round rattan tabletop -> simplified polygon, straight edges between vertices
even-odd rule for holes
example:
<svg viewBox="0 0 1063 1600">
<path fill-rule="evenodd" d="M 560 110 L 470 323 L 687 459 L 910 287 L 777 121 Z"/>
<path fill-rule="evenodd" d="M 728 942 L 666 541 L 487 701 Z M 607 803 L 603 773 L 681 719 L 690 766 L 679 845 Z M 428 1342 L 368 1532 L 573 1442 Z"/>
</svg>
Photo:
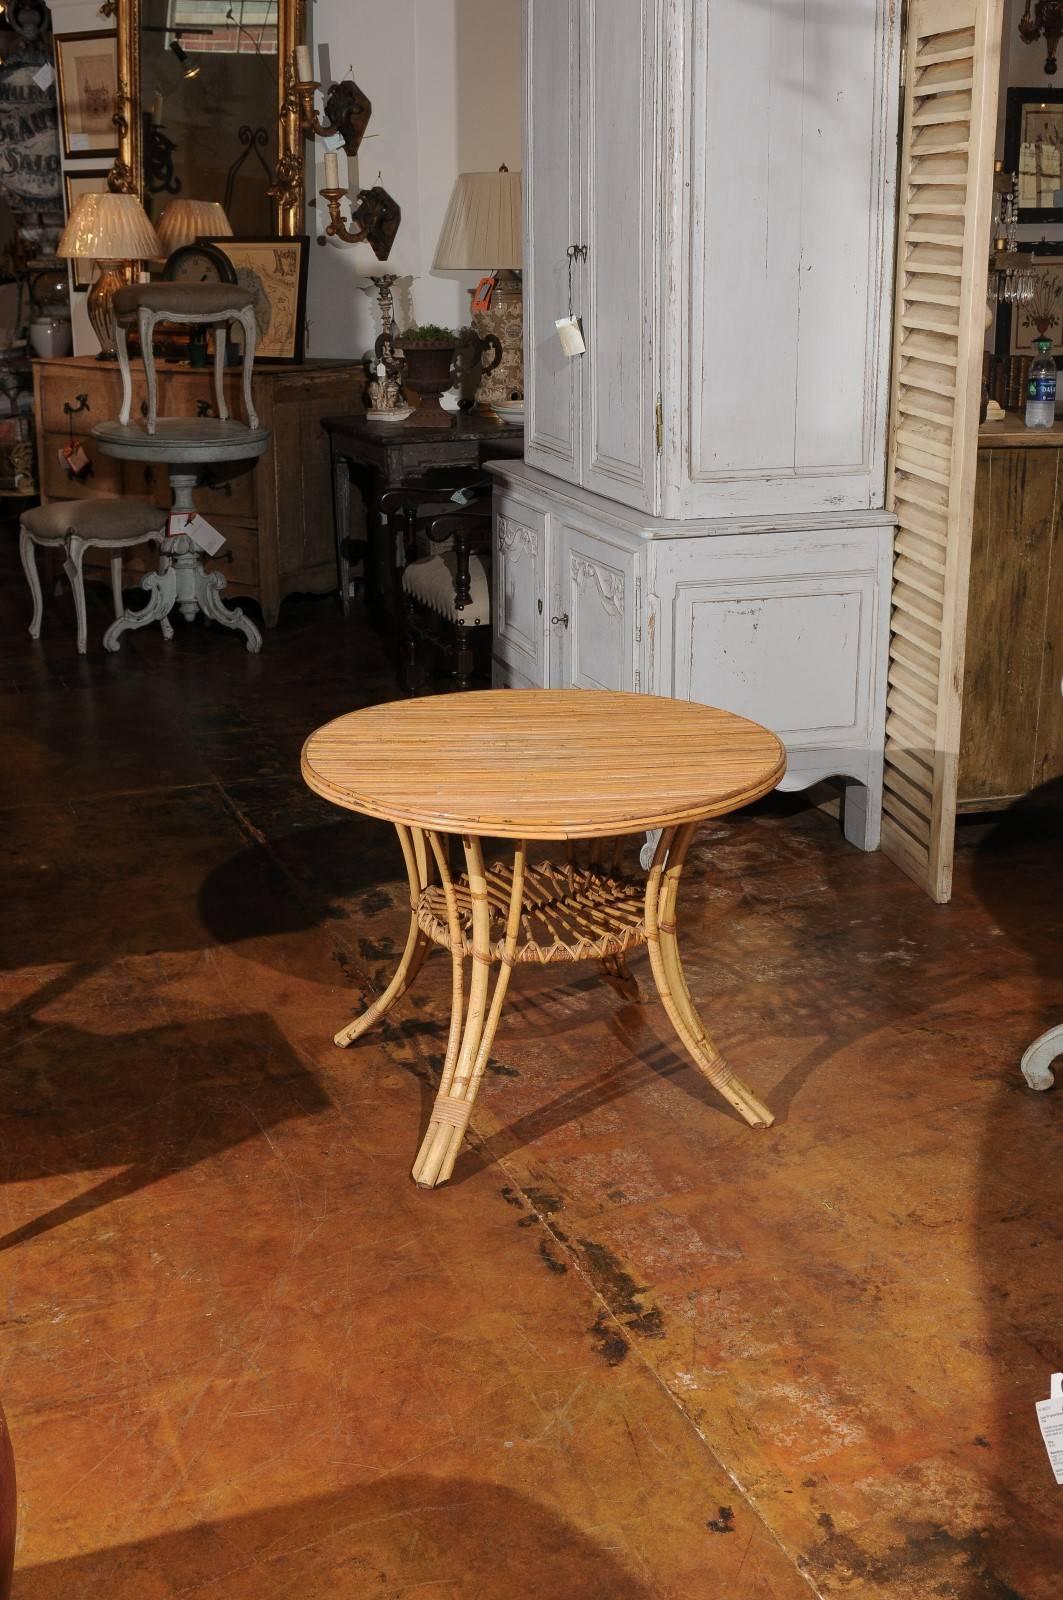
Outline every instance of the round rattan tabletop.
<svg viewBox="0 0 1063 1600">
<path fill-rule="evenodd" d="M 306 783 L 321 796 L 342 807 L 398 823 L 450 833 L 543 840 L 595 838 L 690 822 L 727 813 L 772 791 L 785 771 L 785 753 L 779 738 L 756 723 L 713 707 L 640 694 L 604 690 L 486 690 L 392 702 L 343 715 L 312 733 L 303 747 L 301 767 Z"/>
</svg>

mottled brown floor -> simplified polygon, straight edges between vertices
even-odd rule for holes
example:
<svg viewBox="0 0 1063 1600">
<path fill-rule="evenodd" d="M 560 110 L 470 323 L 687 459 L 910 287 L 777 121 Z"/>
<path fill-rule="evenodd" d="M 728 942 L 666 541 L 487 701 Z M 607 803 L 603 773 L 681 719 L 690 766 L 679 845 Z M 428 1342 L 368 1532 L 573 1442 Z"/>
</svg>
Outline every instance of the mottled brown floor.
<svg viewBox="0 0 1063 1600">
<path fill-rule="evenodd" d="M 74 656 L 68 603 L 50 607 L 39 647 L 25 638 L 26 601 L 7 537 L 0 555 L 0 705 L 3 715 L 0 881 L 0 1177 L 4 1334 L 0 1380 L 22 1476 L 16 1598 L 392 1600 L 797 1600 L 820 1595 L 1046 1600 L 1061 1593 L 1063 1491 L 1053 1484 L 1032 1412 L 1062 1360 L 1058 1130 L 1063 1098 L 1024 1090 L 1016 1059 L 1033 1034 L 1063 1016 L 1062 830 L 1051 802 L 965 835 L 954 905 L 936 909 L 881 859 L 850 851 L 828 819 L 784 800 L 705 832 L 681 911 L 692 986 L 735 1063 L 780 1116 L 771 1132 L 748 1131 L 676 1053 L 639 960 L 644 1002 L 624 1001 L 588 968 L 518 973 L 469 1147 L 449 1188 L 425 1195 L 408 1178 L 440 1056 L 449 978 L 439 956 L 387 1028 L 348 1054 L 329 1037 L 386 973 L 403 929 L 400 860 L 386 828 L 336 813 L 304 791 L 296 772 L 300 738 L 330 715 L 395 693 L 381 648 L 358 618 L 344 627 L 331 600 L 291 602 L 257 660 L 217 629 L 131 636 L 117 658 L 99 650 L 104 603 L 94 601 L 89 658 Z"/>
</svg>

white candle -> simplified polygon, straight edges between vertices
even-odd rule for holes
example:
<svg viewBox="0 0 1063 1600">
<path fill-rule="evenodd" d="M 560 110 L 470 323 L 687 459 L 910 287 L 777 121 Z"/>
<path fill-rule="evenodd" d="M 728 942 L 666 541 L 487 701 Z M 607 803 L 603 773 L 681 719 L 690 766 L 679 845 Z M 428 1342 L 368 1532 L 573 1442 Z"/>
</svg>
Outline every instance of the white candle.
<svg viewBox="0 0 1063 1600">
<path fill-rule="evenodd" d="M 327 151 L 324 157 L 325 189 L 340 189 L 338 154 L 334 151 Z"/>
<path fill-rule="evenodd" d="M 163 96 L 161 90 L 157 90 L 154 96 L 152 104 L 152 119 L 155 125 L 159 126 L 162 120 L 163 104 Z"/>
<path fill-rule="evenodd" d="M 295 50 L 296 64 L 296 70 L 298 81 L 304 83 L 312 81 L 312 72 L 310 50 L 306 45 L 298 45 Z"/>
</svg>

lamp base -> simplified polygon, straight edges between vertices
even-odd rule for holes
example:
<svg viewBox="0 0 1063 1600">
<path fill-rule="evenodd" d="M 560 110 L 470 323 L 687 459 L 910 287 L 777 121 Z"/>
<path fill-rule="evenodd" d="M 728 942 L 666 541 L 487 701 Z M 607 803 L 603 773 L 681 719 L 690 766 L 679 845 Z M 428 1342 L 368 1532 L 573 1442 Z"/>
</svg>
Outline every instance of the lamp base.
<svg viewBox="0 0 1063 1600">
<path fill-rule="evenodd" d="M 477 312 L 472 319 L 474 330 L 484 340 L 496 340 L 501 348 L 501 357 L 493 368 L 484 374 L 477 391 L 477 402 L 489 407 L 498 402 L 504 403 L 524 399 L 523 344 L 523 308 L 522 281 L 520 273 L 511 269 L 501 269 L 495 274 L 496 282 L 489 309 L 485 312 Z"/>
<path fill-rule="evenodd" d="M 106 360 L 116 359 L 117 330 L 113 302 L 115 293 L 126 283 L 129 271 L 127 263 L 114 260 L 100 260 L 98 264 L 99 272 L 89 288 L 87 299 L 87 311 L 90 323 L 100 344 L 99 358 Z"/>
</svg>

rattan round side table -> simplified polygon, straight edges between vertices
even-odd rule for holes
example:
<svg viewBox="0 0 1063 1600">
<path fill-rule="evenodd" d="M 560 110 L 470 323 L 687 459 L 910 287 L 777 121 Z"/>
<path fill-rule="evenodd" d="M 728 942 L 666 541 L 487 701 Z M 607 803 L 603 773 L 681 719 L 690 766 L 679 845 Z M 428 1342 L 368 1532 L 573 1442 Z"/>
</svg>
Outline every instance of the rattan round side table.
<svg viewBox="0 0 1063 1600">
<path fill-rule="evenodd" d="M 770 792 L 784 774 L 785 754 L 778 737 L 753 722 L 714 708 L 645 695 L 615 692 L 528 689 L 484 691 L 387 703 L 342 716 L 311 734 L 303 749 L 301 770 L 310 788 L 339 806 L 394 823 L 410 880 L 410 922 L 405 948 L 392 982 L 364 1013 L 336 1036 L 336 1044 L 348 1046 L 388 1011 L 409 987 L 433 944 L 451 951 L 452 1009 L 446 1056 L 433 1114 L 412 1170 L 416 1183 L 430 1188 L 451 1176 L 487 1062 L 514 963 L 597 960 L 615 977 L 625 976 L 626 953 L 646 943 L 659 996 L 683 1046 L 719 1093 L 753 1126 L 770 1126 L 772 1114 L 726 1065 L 697 1013 L 684 976 L 677 943 L 677 894 L 687 852 L 698 822 L 727 813 Z M 622 867 L 625 838 L 660 829 L 649 873 L 633 875 Z M 484 865 L 483 839 L 515 840 L 511 860 Z M 529 861 L 528 843 L 565 840 L 562 860 Z M 446 835 L 461 836 L 467 869 L 458 877 L 451 871 Z M 467 1005 L 464 978 L 465 957 L 473 959 Z M 580 861 L 575 841 L 590 841 Z M 500 967 L 490 995 L 491 967 Z"/>
</svg>

